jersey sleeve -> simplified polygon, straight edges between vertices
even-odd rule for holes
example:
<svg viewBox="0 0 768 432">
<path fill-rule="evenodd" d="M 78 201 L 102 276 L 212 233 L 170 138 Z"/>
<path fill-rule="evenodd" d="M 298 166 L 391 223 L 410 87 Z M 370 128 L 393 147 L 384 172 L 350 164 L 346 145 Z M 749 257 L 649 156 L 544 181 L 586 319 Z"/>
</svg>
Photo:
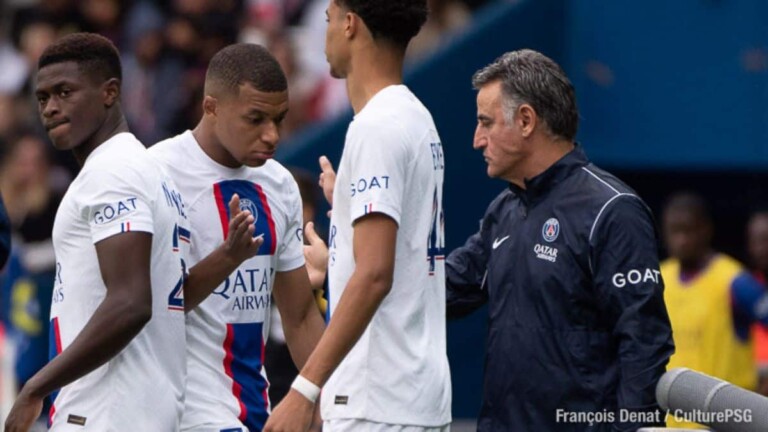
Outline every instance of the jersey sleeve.
<svg viewBox="0 0 768 432">
<path fill-rule="evenodd" d="M 303 206 L 298 186 L 292 177 L 289 182 L 288 190 L 285 197 L 287 204 L 287 218 L 286 229 L 281 239 L 278 247 L 277 266 L 276 270 L 281 272 L 293 270 L 305 264 L 303 252 Z"/>
<path fill-rule="evenodd" d="M 593 228 L 594 235 L 590 239 L 590 260 L 598 306 L 616 338 L 620 378 L 617 390 L 618 408 L 630 412 L 651 412 L 659 409 L 655 396 L 655 386 L 662 374 L 674 349 L 671 326 L 663 297 L 663 281 L 660 275 L 659 267 L 657 235 L 650 211 L 638 197 L 631 195 L 621 195 L 606 203 Z M 614 425 L 615 430 L 634 430 L 647 424 L 635 424 L 631 422 Z"/>
<path fill-rule="evenodd" d="M 349 153 L 350 185 L 337 185 L 338 187 L 347 188 L 351 196 L 350 205 L 350 220 L 354 222 L 361 217 L 373 213 L 382 213 L 390 217 L 399 225 L 402 211 L 406 177 L 411 160 L 409 156 L 407 138 L 397 125 L 386 124 L 382 118 L 382 124 L 374 124 L 369 120 L 365 123 L 356 125 L 350 132 L 348 143 Z"/>
<path fill-rule="evenodd" d="M 79 202 L 82 216 L 87 219 L 90 227 L 91 239 L 94 244 L 106 238 L 122 233 L 136 231 L 154 233 L 152 207 L 150 199 L 147 193 L 148 187 L 144 177 L 137 170 L 125 165 L 116 164 L 111 166 L 89 171 L 84 178 L 84 185 L 80 190 Z"/>
</svg>

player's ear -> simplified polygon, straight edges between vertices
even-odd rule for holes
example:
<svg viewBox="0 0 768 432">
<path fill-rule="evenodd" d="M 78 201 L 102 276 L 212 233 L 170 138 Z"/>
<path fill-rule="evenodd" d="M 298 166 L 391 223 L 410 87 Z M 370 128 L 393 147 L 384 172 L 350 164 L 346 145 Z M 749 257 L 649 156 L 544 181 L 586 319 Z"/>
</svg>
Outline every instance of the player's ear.
<svg viewBox="0 0 768 432">
<path fill-rule="evenodd" d="M 209 95 L 205 95 L 202 103 L 203 107 L 203 111 L 204 115 L 212 115 L 216 117 L 218 100 L 214 97 Z"/>
<path fill-rule="evenodd" d="M 354 37 L 356 33 L 361 29 L 359 28 L 362 23 L 362 21 L 359 16 L 351 12 L 347 12 L 345 15 L 344 30 L 344 34 L 346 38 L 350 39 Z"/>
<path fill-rule="evenodd" d="M 111 108 L 119 99 L 120 95 L 120 80 L 117 78 L 111 78 L 103 84 L 103 88 L 104 104 L 107 108 Z"/>
</svg>

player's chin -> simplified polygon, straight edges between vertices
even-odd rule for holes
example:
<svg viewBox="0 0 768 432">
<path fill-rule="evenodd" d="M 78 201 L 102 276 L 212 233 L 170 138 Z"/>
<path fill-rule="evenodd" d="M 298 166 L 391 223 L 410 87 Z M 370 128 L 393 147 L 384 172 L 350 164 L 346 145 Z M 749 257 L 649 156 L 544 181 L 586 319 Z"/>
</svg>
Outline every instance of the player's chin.
<svg viewBox="0 0 768 432">
<path fill-rule="evenodd" d="M 57 136 L 53 136 L 49 133 L 49 138 L 53 146 L 56 150 L 63 151 L 70 150 L 73 148 L 70 144 L 70 140 L 68 136 L 63 136 L 59 135 Z"/>
<path fill-rule="evenodd" d="M 243 161 L 242 160 L 242 164 L 249 167 L 253 168 L 257 168 L 262 166 L 266 163 L 268 159 L 267 158 L 255 157 L 250 157 Z"/>
</svg>

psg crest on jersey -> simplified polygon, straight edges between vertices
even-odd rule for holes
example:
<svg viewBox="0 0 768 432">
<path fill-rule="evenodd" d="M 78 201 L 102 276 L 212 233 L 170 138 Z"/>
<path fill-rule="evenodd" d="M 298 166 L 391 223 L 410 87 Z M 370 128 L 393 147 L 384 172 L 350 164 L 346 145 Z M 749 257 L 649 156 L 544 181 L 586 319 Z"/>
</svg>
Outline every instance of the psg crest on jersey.
<svg viewBox="0 0 768 432">
<path fill-rule="evenodd" d="M 558 219 L 554 218 L 549 218 L 544 224 L 542 230 L 542 235 L 545 241 L 552 242 L 556 240 L 559 234 L 560 229 L 560 225 Z"/>
<path fill-rule="evenodd" d="M 245 198 L 241 198 L 239 207 L 241 211 L 249 210 L 254 219 L 254 224 L 257 222 L 259 213 L 258 214 L 258 209 L 255 203 L 249 199 Z"/>
</svg>

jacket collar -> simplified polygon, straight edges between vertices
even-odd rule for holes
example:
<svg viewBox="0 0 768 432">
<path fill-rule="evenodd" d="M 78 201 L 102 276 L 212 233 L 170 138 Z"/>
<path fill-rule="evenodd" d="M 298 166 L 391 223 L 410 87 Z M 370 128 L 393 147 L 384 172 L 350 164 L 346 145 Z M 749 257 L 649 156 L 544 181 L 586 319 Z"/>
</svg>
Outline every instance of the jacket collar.
<svg viewBox="0 0 768 432">
<path fill-rule="evenodd" d="M 573 150 L 572 150 L 540 174 L 532 178 L 524 180 L 525 185 L 525 189 L 510 183 L 509 188 L 512 192 L 523 200 L 527 204 L 540 200 L 544 197 L 558 184 L 567 178 L 576 170 L 588 165 L 590 162 L 580 145 L 577 142 Z"/>
</svg>

